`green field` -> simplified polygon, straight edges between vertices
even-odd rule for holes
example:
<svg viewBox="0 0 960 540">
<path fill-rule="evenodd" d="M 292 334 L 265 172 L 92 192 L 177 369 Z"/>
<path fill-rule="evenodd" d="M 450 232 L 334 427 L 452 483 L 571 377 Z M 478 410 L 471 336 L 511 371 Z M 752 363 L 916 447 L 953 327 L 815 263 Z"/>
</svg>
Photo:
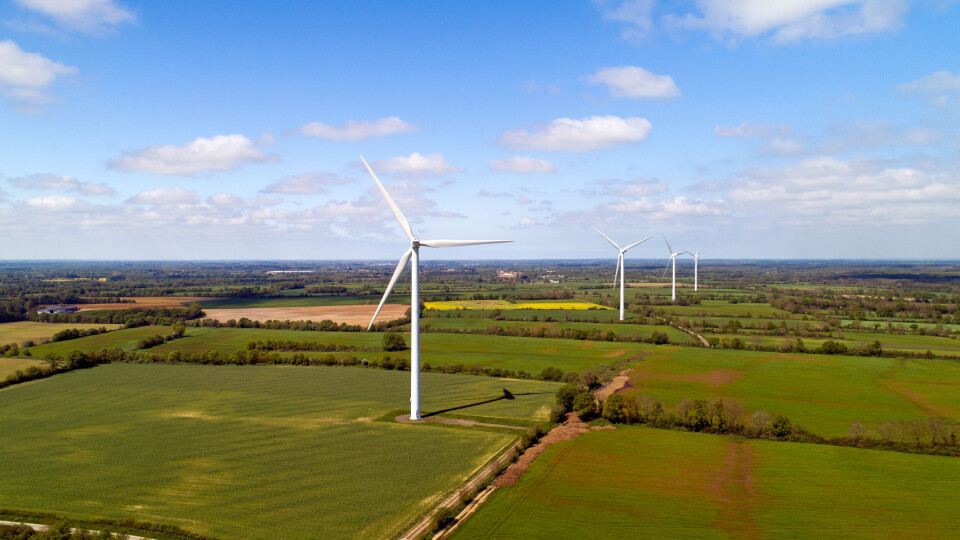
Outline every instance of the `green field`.
<svg viewBox="0 0 960 540">
<path fill-rule="evenodd" d="M 620 427 L 614 431 L 593 432 L 549 447 L 514 487 L 500 488 L 450 537 L 455 539 L 560 538 L 861 538 L 955 538 L 960 526 L 960 512 L 955 503 L 955 484 L 960 475 L 960 459 L 847 448 L 753 440 L 635 427 Z"/>
<path fill-rule="evenodd" d="M 458 364 L 526 371 L 537 374 L 547 367 L 555 367 L 567 371 L 580 371 L 587 368 L 609 366 L 626 359 L 636 352 L 636 345 L 631 343 L 597 342 L 566 339 L 525 338 L 485 335 L 429 333 L 421 336 L 421 359 L 436 367 L 445 364 Z M 381 347 L 383 334 L 374 332 L 318 332 L 283 330 L 221 328 L 187 328 L 187 336 L 152 348 L 148 352 L 162 354 L 178 351 L 185 353 L 201 353 L 208 350 L 227 352 L 246 350 L 248 342 L 261 340 L 306 341 L 377 349 Z M 67 355 L 71 350 L 92 351 L 105 347 L 116 346 L 128 351 L 134 351 L 138 340 L 157 334 L 168 334 L 171 329 L 164 327 L 141 327 L 67 341 L 36 346 L 30 350 L 34 356 L 40 358 L 52 353 Z M 387 353 L 373 351 L 354 353 L 359 356 L 373 358 Z M 409 351 L 388 354 L 394 357 L 409 357 Z M 309 357 L 318 357 L 323 353 L 308 353 Z"/>
<path fill-rule="evenodd" d="M 425 302 L 425 310 L 430 311 L 467 310 L 479 309 L 484 310 L 496 309 L 505 310 L 610 310 L 611 308 L 599 305 L 591 302 L 578 300 L 553 300 L 508 302 L 504 300 L 460 300 L 456 301 L 439 301 Z"/>
<path fill-rule="evenodd" d="M 177 525 L 197 533 L 226 538 L 378 538 L 394 536 L 516 437 L 516 431 L 378 422 L 374 420 L 390 411 L 409 407 L 409 373 L 348 368 L 110 364 L 0 390 L 0 507 L 45 512 L 82 519 L 133 519 Z M 458 413 L 492 418 L 528 420 L 545 415 L 559 384 L 425 373 L 422 380 L 424 412 L 455 409 Z M 514 399 L 504 399 L 506 388 Z"/>
<path fill-rule="evenodd" d="M 17 321 L 19 322 L 0 323 L 0 345 L 15 343 L 19 345 L 28 340 L 38 343 L 50 339 L 53 335 L 62 330 L 75 328 L 82 330 L 105 327 L 109 330 L 114 330 L 123 326 L 116 324 L 59 323 L 48 323 L 25 321 Z"/>
<path fill-rule="evenodd" d="M 659 332 L 667 334 L 672 343 L 682 343 L 696 339 L 691 336 L 670 326 L 662 325 L 650 325 L 603 323 L 588 323 L 557 321 L 553 322 L 531 321 L 500 321 L 489 318 L 470 318 L 427 318 L 421 321 L 421 328 L 428 327 L 432 329 L 479 331 L 486 331 L 491 328 L 522 328 L 526 330 L 535 332 L 541 328 L 552 330 L 580 330 L 590 333 L 599 331 L 602 340 L 609 331 L 622 338 L 649 338 L 653 332 Z"/>
<path fill-rule="evenodd" d="M 900 359 L 830 355 L 790 354 L 640 345 L 645 352 L 643 361 L 634 365 L 629 393 L 652 395 L 671 408 L 685 398 L 698 399 L 725 397 L 739 400 L 749 411 L 762 410 L 784 415 L 815 433 L 825 436 L 845 435 L 853 421 L 861 421 L 872 430 L 879 422 L 942 416 L 960 420 L 960 364 L 948 360 Z"/>
<path fill-rule="evenodd" d="M 787 319 L 796 317 L 792 314 L 774 307 L 769 304 L 745 303 L 732 304 L 725 301 L 703 300 L 699 305 L 681 306 L 656 306 L 654 311 L 663 309 L 666 313 L 684 316 L 703 316 L 771 318 L 775 317 Z"/>
</svg>

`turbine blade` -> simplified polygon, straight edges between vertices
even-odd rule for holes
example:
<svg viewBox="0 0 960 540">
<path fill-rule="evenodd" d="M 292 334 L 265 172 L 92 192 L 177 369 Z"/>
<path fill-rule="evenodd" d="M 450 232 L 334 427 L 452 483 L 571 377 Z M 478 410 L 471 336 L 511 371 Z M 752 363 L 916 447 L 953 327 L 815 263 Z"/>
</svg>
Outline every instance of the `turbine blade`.
<svg viewBox="0 0 960 540">
<path fill-rule="evenodd" d="M 375 321 L 385 302 L 389 296 L 396 282 L 412 256 L 413 248 L 411 247 L 401 258 L 391 279 L 368 327 L 368 331 L 371 328 Z M 413 307 L 413 309 L 417 309 L 417 307 Z"/>
<path fill-rule="evenodd" d="M 634 243 L 622 249 L 622 252 L 625 252 L 630 249 L 652 238 L 652 235 L 640 241 Z"/>
<path fill-rule="evenodd" d="M 672 261 L 673 257 L 671 256 L 668 260 L 663 274 L 662 277 L 665 277 L 667 272 L 668 271 L 670 266 L 670 262 Z"/>
<path fill-rule="evenodd" d="M 411 227 L 408 222 L 398 207 L 377 177 L 369 165 L 361 154 L 361 159 L 369 172 L 375 181 L 379 189 L 385 198 L 388 204 L 403 230 L 411 241 L 414 237 Z"/>
<path fill-rule="evenodd" d="M 591 227 L 602 236 L 611 244 L 620 251 L 620 248 L 613 240 L 608 237 L 603 233 L 594 227 Z"/>
<path fill-rule="evenodd" d="M 703 248 L 702 248 L 698 250 L 694 256 L 696 257 L 694 258 L 698 258 L 700 253 L 701 252 Z"/>
<path fill-rule="evenodd" d="M 418 243 L 422 246 L 437 248 L 445 248 L 473 245 L 514 242 L 511 240 L 423 240 Z"/>
<path fill-rule="evenodd" d="M 666 240 L 665 235 L 663 237 L 668 248 L 672 255 L 674 253 L 668 241 Z"/>
</svg>

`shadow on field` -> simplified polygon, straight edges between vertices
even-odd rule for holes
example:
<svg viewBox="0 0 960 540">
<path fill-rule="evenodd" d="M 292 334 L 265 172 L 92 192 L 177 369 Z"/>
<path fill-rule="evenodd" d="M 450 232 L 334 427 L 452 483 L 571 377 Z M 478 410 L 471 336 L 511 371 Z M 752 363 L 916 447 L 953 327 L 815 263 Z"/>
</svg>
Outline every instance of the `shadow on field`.
<svg viewBox="0 0 960 540">
<path fill-rule="evenodd" d="M 424 418 L 449 412 L 465 409 L 482 405 L 502 400 L 512 400 L 516 399 L 516 396 L 521 396 L 545 394 L 550 394 L 553 392 L 537 392 L 519 393 L 515 394 L 504 388 L 502 390 L 503 394 L 497 397 L 482 401 L 472 403 L 464 405 L 426 413 L 421 416 Z"/>
</svg>

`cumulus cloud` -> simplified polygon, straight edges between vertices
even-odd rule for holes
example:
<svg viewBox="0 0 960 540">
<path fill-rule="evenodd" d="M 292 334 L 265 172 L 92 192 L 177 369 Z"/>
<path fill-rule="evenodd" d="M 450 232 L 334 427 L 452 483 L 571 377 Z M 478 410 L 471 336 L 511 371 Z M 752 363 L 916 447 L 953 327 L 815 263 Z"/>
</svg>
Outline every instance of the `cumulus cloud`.
<svg viewBox="0 0 960 540">
<path fill-rule="evenodd" d="M 668 186 L 662 180 L 654 179 L 617 180 L 600 180 L 597 182 L 603 189 L 603 195 L 610 195 L 623 198 L 642 197 L 661 194 L 668 191 Z"/>
<path fill-rule="evenodd" d="M 401 156 L 373 162 L 369 164 L 374 170 L 401 177 L 410 178 L 421 178 L 451 173 L 458 173 L 463 171 L 446 161 L 442 153 L 422 154 L 415 152 L 407 156 Z"/>
<path fill-rule="evenodd" d="M 275 155 L 263 153 L 255 144 L 243 135 L 218 135 L 211 138 L 198 138 L 184 146 L 167 145 L 163 146 L 153 146 L 131 152 L 123 157 L 109 163 L 110 168 L 128 171 L 142 171 L 168 175 L 190 176 L 202 172 L 227 171 L 234 170 L 241 162 L 274 162 L 280 159 Z"/>
<path fill-rule="evenodd" d="M 554 164 L 549 161 L 543 159 L 526 156 L 515 156 L 510 158 L 490 161 L 488 165 L 492 170 L 525 174 L 532 173 L 553 173 L 557 170 Z"/>
<path fill-rule="evenodd" d="M 657 98 L 664 99 L 676 97 L 681 94 L 672 77 L 665 75 L 657 75 L 639 67 L 631 66 L 604 67 L 591 75 L 585 76 L 586 80 L 592 85 L 602 84 L 608 86 L 612 95 L 616 97 L 641 98 Z"/>
<path fill-rule="evenodd" d="M 795 139 L 793 130 L 789 125 L 763 124 L 751 122 L 744 122 L 737 126 L 719 125 L 714 127 L 714 135 L 719 138 L 756 138 L 764 141 L 757 146 L 757 151 L 764 154 L 771 154 L 785 156 L 802 153 L 805 149 L 803 145 Z"/>
<path fill-rule="evenodd" d="M 165 205 L 196 204 L 200 202 L 197 192 L 184 189 L 180 187 L 172 187 L 141 191 L 126 201 L 130 204 Z"/>
<path fill-rule="evenodd" d="M 106 28 L 129 22 L 133 22 L 137 19 L 132 12 L 111 0 L 15 0 L 23 7 L 50 17 L 64 26 L 84 31 L 99 31 Z"/>
<path fill-rule="evenodd" d="M 65 75 L 72 75 L 78 72 L 77 68 L 53 61 L 37 53 L 24 52 L 17 44 L 10 40 L 0 41 L 0 91 L 8 98 L 17 103 L 31 105 L 42 105 L 55 99 L 47 90 L 57 77 Z"/>
<path fill-rule="evenodd" d="M 639 117 L 623 118 L 612 116 L 593 116 L 581 119 L 560 118 L 535 131 L 523 129 L 504 132 L 498 140 L 505 147 L 517 149 L 535 149 L 553 151 L 584 152 L 645 140 L 652 126 L 648 120 Z"/>
<path fill-rule="evenodd" d="M 741 212 L 757 215 L 775 216 L 786 224 L 805 227 L 816 223 L 833 224 L 854 223 L 859 224 L 926 223 L 957 215 L 955 209 L 960 201 L 960 182 L 955 173 L 930 173 L 914 168 L 888 168 L 877 163 L 862 161 L 843 161 L 829 157 L 809 158 L 787 167 L 752 169 L 727 182 L 701 187 L 724 190 L 725 198 Z"/>
<path fill-rule="evenodd" d="M 896 89 L 903 94 L 910 95 L 915 94 L 923 96 L 929 100 L 932 104 L 938 107 L 946 107 L 952 103 L 956 104 L 960 94 L 960 75 L 954 75 L 948 71 L 939 71 L 913 81 L 896 85 Z"/>
<path fill-rule="evenodd" d="M 92 205 L 74 196 L 50 195 L 51 196 L 34 197 L 26 199 L 22 204 L 30 209 L 56 212 L 71 212 L 88 210 Z"/>
<path fill-rule="evenodd" d="M 620 2 L 611 2 L 599 0 L 594 0 L 601 5 L 604 19 L 625 23 L 621 36 L 627 41 L 633 43 L 639 43 L 653 31 L 654 25 L 652 13 L 654 5 L 653 0 L 627 0 Z"/>
<path fill-rule="evenodd" d="M 71 191 L 86 195 L 112 195 L 117 193 L 116 190 L 103 183 L 98 184 L 82 182 L 71 176 L 40 173 L 23 177 L 13 178 L 8 181 L 17 188 L 32 190 L 44 190 Z"/>
<path fill-rule="evenodd" d="M 225 193 L 216 193 L 208 197 L 206 202 L 210 205 L 219 207 L 234 208 L 257 208 L 265 206 L 274 206 L 283 202 L 283 198 L 271 198 L 260 196 L 252 199 L 240 197 L 233 194 Z"/>
<path fill-rule="evenodd" d="M 353 179 L 327 173 L 312 172 L 288 176 L 282 178 L 263 189 L 262 192 L 266 193 L 311 194 L 324 193 L 328 191 L 326 186 L 347 184 L 353 182 Z"/>
<path fill-rule="evenodd" d="M 395 116 L 391 116 L 374 122 L 362 121 L 349 121 L 343 126 L 331 126 L 318 122 L 311 122 L 296 130 L 297 133 L 336 141 L 357 140 L 365 140 L 370 137 L 384 136 L 397 133 L 416 131 L 416 127 Z"/>
</svg>

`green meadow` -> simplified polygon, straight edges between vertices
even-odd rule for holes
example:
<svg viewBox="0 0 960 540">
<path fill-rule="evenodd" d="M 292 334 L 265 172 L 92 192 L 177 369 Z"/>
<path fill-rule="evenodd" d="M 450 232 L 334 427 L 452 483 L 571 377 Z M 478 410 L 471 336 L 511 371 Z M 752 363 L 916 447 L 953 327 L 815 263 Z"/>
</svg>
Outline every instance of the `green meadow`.
<svg viewBox="0 0 960 540">
<path fill-rule="evenodd" d="M 613 431 L 592 432 L 547 448 L 515 486 L 500 488 L 452 534 L 452 539 L 563 538 L 749 538 L 770 537 L 795 538 L 955 538 L 960 526 L 960 513 L 955 504 L 955 484 L 960 475 L 960 459 L 817 445 L 787 443 L 622 426 Z"/>
<path fill-rule="evenodd" d="M 224 538 L 373 538 L 394 537 L 491 458 L 518 438 L 514 430 L 400 424 L 376 420 L 409 409 L 409 373 L 352 368 L 111 364 L 67 373 L 0 391 L 0 506 L 10 509 L 49 512 L 79 519 L 132 519 L 180 526 L 193 532 Z M 559 384 L 425 373 L 422 379 L 424 413 L 447 411 L 508 421 L 544 418 Z"/>
<path fill-rule="evenodd" d="M 608 366 L 627 359 L 638 350 L 633 343 L 599 342 L 566 339 L 526 338 L 486 335 L 429 333 L 421 335 L 421 359 L 436 367 L 445 364 L 458 364 L 526 371 L 537 374 L 547 367 L 555 367 L 567 371 L 580 371 L 587 368 Z M 175 351 L 186 353 L 201 353 L 208 350 L 227 352 L 246 350 L 248 342 L 271 340 L 313 342 L 369 348 L 375 350 L 356 354 L 370 357 L 385 354 L 377 351 L 381 347 L 383 334 L 374 332 L 319 332 L 288 330 L 221 328 L 187 328 L 187 336 L 146 350 L 151 353 L 165 354 Z M 157 334 L 170 333 L 170 328 L 154 326 L 123 330 L 61 342 L 40 345 L 30 349 L 34 357 L 40 358 L 52 353 L 67 355 L 71 350 L 91 351 L 114 346 L 133 352 L 138 340 Z M 409 357 L 409 351 L 388 354 L 394 357 Z M 310 358 L 324 353 L 305 353 Z"/>
<path fill-rule="evenodd" d="M 32 366 L 37 367 L 42 366 L 44 362 L 37 360 L 25 358 L 8 358 L 0 357 L 0 381 L 2 381 L 9 375 L 13 374 L 19 370 L 24 370 Z"/>
<path fill-rule="evenodd" d="M 860 421 L 872 430 L 879 422 L 943 416 L 960 421 L 960 363 L 948 360 L 902 359 L 832 355 L 792 354 L 642 345 L 644 360 L 633 365 L 629 393 L 652 395 L 670 408 L 685 398 L 698 399 L 724 397 L 739 400 L 748 411 L 764 410 L 783 415 L 813 432 L 825 436 L 845 435 L 853 421 Z"/>
<path fill-rule="evenodd" d="M 624 338 L 648 338 L 655 332 L 666 333 L 672 343 L 681 343 L 694 339 L 688 334 L 667 325 L 651 325 L 556 321 L 552 322 L 532 321 L 505 321 L 488 318 L 478 318 L 470 317 L 460 318 L 432 317 L 421 320 L 421 328 L 427 327 L 437 330 L 452 330 L 485 331 L 493 327 L 508 328 L 522 328 L 528 331 L 536 331 L 541 328 L 552 330 L 581 330 L 589 333 L 600 331 L 602 339 L 609 332 L 613 332 L 616 336 Z"/>
</svg>

